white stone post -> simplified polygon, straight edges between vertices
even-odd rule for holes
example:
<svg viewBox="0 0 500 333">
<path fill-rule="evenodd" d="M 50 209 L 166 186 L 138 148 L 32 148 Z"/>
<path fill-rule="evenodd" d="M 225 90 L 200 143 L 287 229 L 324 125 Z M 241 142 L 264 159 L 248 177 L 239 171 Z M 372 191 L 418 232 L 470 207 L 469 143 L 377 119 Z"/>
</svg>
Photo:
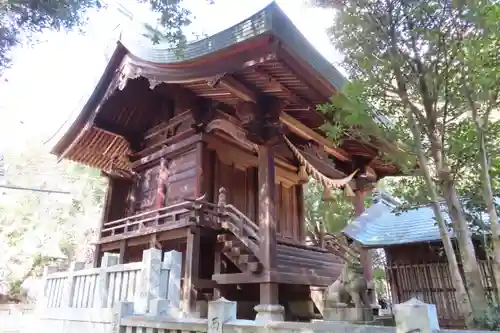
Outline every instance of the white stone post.
<svg viewBox="0 0 500 333">
<path fill-rule="evenodd" d="M 101 262 L 101 268 L 99 274 L 97 278 L 95 299 L 94 300 L 94 308 L 106 308 L 107 306 L 108 294 L 109 286 L 109 276 L 108 272 L 106 268 L 117 265 L 119 261 L 118 255 L 111 253 L 104 253 Z"/>
<path fill-rule="evenodd" d="M 77 271 L 84 269 L 86 263 L 82 262 L 72 262 L 68 271 L 68 273 L 66 281 L 64 286 L 61 304 L 61 307 L 71 307 L 72 301 L 73 301 L 74 287 L 74 272 Z"/>
<path fill-rule="evenodd" d="M 145 314 L 149 313 L 151 301 L 161 299 L 160 280 L 162 263 L 161 259 L 162 255 L 162 251 L 155 248 L 151 248 L 143 251 L 143 264 L 139 295 L 136 304 L 135 311 L 138 313 Z"/>
<path fill-rule="evenodd" d="M 237 303 L 233 301 L 229 301 L 224 298 L 213 301 L 208 302 L 208 329 L 207 333 L 223 333 L 223 325 L 227 322 L 232 320 L 236 320 Z"/>
<path fill-rule="evenodd" d="M 164 253 L 163 268 L 167 270 L 168 268 L 168 275 L 165 281 L 161 281 L 162 285 L 164 282 L 166 285 L 166 289 L 165 294 L 167 302 L 168 312 L 169 317 L 179 317 L 180 313 L 181 301 L 180 303 L 181 289 L 180 287 L 181 283 L 182 255 L 182 253 L 174 250 Z"/>
<path fill-rule="evenodd" d="M 132 302 L 121 302 L 117 304 L 116 303 L 113 313 L 112 330 L 111 328 L 112 333 L 120 333 L 121 319 L 124 317 L 133 315 L 134 305 Z"/>
<path fill-rule="evenodd" d="M 435 305 L 422 302 L 415 298 L 413 298 L 405 302 L 394 306 L 394 310 L 396 326 L 396 333 L 434 333 L 439 331 L 438 317 Z"/>
<path fill-rule="evenodd" d="M 41 283 L 41 287 L 38 294 L 37 299 L 37 304 L 39 304 L 40 305 L 36 308 L 41 308 L 41 307 L 45 308 L 49 306 L 48 302 L 50 298 L 48 287 L 48 275 L 54 273 L 58 271 L 58 267 L 56 266 L 45 266 L 44 268 L 42 281 Z"/>
</svg>

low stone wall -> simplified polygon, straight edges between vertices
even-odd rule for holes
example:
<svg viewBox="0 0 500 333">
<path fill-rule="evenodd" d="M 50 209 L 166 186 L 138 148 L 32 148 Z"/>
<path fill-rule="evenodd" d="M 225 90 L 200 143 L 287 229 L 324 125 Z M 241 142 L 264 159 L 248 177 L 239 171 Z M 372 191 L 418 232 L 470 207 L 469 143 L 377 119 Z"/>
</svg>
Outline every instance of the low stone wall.
<svg viewBox="0 0 500 333">
<path fill-rule="evenodd" d="M 0 304 L 0 333 L 17 333 L 23 331 L 23 332 L 32 324 L 35 319 L 34 311 L 36 306 L 32 304 Z"/>
</svg>

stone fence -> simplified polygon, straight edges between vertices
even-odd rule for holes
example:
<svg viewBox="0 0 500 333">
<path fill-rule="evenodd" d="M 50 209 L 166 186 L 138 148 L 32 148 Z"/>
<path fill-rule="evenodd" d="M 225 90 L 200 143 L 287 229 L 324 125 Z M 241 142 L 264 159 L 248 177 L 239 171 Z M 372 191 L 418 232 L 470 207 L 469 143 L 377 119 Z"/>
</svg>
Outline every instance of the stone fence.
<svg viewBox="0 0 500 333">
<path fill-rule="evenodd" d="M 159 312 L 144 316 L 133 314 L 133 303 L 122 303 L 116 310 L 116 314 L 113 324 L 113 333 L 126 333 L 153 332 L 157 333 L 180 332 L 227 333 L 262 333 L 266 332 L 279 333 L 390 333 L 402 333 L 467 332 L 465 331 L 456 331 L 440 330 L 438 325 L 436 309 L 434 305 L 423 303 L 415 299 L 395 306 L 396 327 L 375 326 L 367 325 L 355 325 L 344 322 L 324 321 L 317 320 L 309 323 L 275 321 L 241 320 L 236 319 L 236 302 L 228 301 L 222 298 L 208 303 L 208 319 L 181 318 L 169 315 L 168 310 L 160 310 L 167 305 L 162 302 L 155 302 L 155 307 Z"/>
<path fill-rule="evenodd" d="M 143 252 L 143 258 L 142 262 L 123 264 L 118 264 L 118 255 L 107 253 L 103 257 L 101 267 L 97 268 L 83 269 L 83 263 L 74 262 L 68 272 L 55 272 L 55 268 L 47 267 L 44 273 L 43 286 L 43 292 L 37 303 L 36 313 L 37 323 L 30 330 L 34 333 L 49 332 L 53 333 L 84 332 L 110 332 L 113 320 L 116 316 L 115 309 L 125 302 L 133 302 L 134 306 L 133 313 L 147 315 L 158 312 L 156 308 L 150 308 L 159 301 L 168 302 L 170 314 L 180 309 L 180 292 L 182 253 L 175 251 L 163 253 L 157 249 L 148 249 Z"/>
<path fill-rule="evenodd" d="M 181 253 L 174 251 L 163 253 L 156 249 L 144 250 L 142 262 L 119 265 L 117 255 L 105 254 L 101 268 L 83 269 L 80 263 L 73 264 L 69 272 L 55 272 L 50 268 L 46 269 L 44 277 L 44 291 L 35 312 L 38 320 L 20 333 L 160 333 L 175 332 L 232 333 L 262 333 L 266 332 L 281 333 L 330 333 L 432 333 L 440 331 L 437 319 L 436 306 L 413 299 L 394 307 L 396 327 L 365 325 L 356 325 L 338 321 L 288 322 L 280 321 L 274 316 L 257 316 L 255 320 L 240 320 L 236 319 L 237 303 L 222 298 L 208 303 L 208 314 L 206 318 L 194 318 L 180 311 Z M 258 307 L 273 307 L 262 304 Z"/>
</svg>

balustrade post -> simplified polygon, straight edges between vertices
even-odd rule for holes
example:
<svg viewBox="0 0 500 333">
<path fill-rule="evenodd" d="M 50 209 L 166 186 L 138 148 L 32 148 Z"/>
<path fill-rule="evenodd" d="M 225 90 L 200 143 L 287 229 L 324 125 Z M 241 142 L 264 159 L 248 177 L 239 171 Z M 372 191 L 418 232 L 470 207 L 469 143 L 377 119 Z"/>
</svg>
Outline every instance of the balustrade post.
<svg viewBox="0 0 500 333">
<path fill-rule="evenodd" d="M 72 301 L 73 301 L 74 287 L 74 272 L 77 271 L 84 269 L 86 263 L 82 262 L 72 262 L 68 271 L 67 279 L 65 284 L 64 287 L 62 298 L 61 307 L 71 307 Z"/>
<path fill-rule="evenodd" d="M 151 248 L 143 251 L 143 265 L 141 273 L 141 282 L 139 286 L 139 293 L 136 302 L 137 307 L 135 309 L 136 312 L 144 314 L 148 313 L 150 309 L 150 302 L 156 299 L 160 299 L 160 281 L 162 262 L 161 263 L 162 251 L 155 248 Z"/>
<path fill-rule="evenodd" d="M 43 307 L 47 307 L 49 306 L 48 302 L 50 298 L 48 287 L 48 275 L 54 273 L 58 271 L 58 267 L 53 265 L 49 265 L 51 266 L 45 266 L 44 268 L 42 282 L 42 287 L 38 296 L 37 303 Z"/>
<path fill-rule="evenodd" d="M 133 315 L 134 309 L 134 304 L 131 302 L 121 302 L 117 304 L 114 307 L 112 324 L 111 331 L 113 333 L 118 333 L 123 332 L 123 331 L 120 326 L 121 326 L 121 319 L 125 317 Z"/>
<path fill-rule="evenodd" d="M 440 329 L 438 321 L 438 317 L 436 307 L 434 304 L 427 304 L 415 298 L 412 298 L 406 302 L 394 305 L 394 311 L 396 326 L 396 333 L 434 333 L 439 331 Z"/>
<path fill-rule="evenodd" d="M 217 205 L 218 207 L 218 224 L 223 227 L 227 217 L 226 213 L 227 197 L 227 190 L 223 187 L 222 186 L 219 190 L 218 201 Z"/>
<path fill-rule="evenodd" d="M 117 265 L 119 261 L 118 255 L 111 253 L 105 252 L 102 258 L 99 274 L 97 277 L 96 286 L 96 293 L 94 301 L 94 308 L 106 308 L 107 306 L 108 295 L 109 287 L 108 289 L 109 281 L 109 276 L 108 272 L 105 268 Z"/>
<path fill-rule="evenodd" d="M 237 319 L 236 315 L 237 309 L 237 303 L 233 301 L 229 301 L 224 298 L 220 298 L 220 299 L 213 301 L 208 302 L 208 328 L 207 333 L 223 333 L 223 326 L 226 322 Z"/>
<path fill-rule="evenodd" d="M 167 266 L 169 270 L 168 277 L 168 283 L 166 293 L 166 297 L 168 304 L 169 309 L 173 311 L 180 311 L 180 297 L 181 293 L 180 286 L 181 282 L 182 258 L 182 253 L 174 250 L 165 253 L 163 262 L 165 266 Z"/>
</svg>

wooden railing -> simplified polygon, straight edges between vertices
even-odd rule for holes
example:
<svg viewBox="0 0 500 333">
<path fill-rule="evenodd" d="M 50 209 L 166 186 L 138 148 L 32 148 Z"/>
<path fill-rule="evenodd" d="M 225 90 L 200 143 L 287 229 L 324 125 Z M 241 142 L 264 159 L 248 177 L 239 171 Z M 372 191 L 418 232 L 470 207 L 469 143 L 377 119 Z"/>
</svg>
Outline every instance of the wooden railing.
<svg viewBox="0 0 500 333">
<path fill-rule="evenodd" d="M 105 222 L 101 231 L 101 237 L 106 237 L 136 231 L 143 231 L 148 228 L 152 228 L 169 225 L 173 227 L 178 224 L 187 223 L 191 215 L 193 208 L 193 202 L 186 201 L 158 209 L 141 213 L 131 216 L 113 221 Z"/>
</svg>

